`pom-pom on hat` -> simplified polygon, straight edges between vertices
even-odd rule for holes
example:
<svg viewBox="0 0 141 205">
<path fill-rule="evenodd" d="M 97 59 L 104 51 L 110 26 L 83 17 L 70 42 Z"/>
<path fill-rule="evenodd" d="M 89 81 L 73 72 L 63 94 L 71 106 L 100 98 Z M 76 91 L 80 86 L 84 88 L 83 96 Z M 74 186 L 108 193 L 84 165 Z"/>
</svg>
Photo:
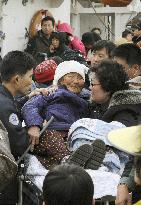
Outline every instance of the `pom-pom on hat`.
<svg viewBox="0 0 141 205">
<path fill-rule="evenodd" d="M 85 74 L 87 74 L 88 70 L 88 66 L 87 68 L 84 64 L 80 64 L 79 62 L 72 60 L 70 61 L 65 61 L 59 64 L 57 67 L 55 72 L 53 84 L 56 85 L 57 85 L 59 80 L 64 76 L 69 73 L 75 72 L 80 74 L 83 78 L 85 82 Z"/>
<path fill-rule="evenodd" d="M 46 60 L 44 61 L 37 66 L 34 71 L 34 75 L 37 82 L 39 83 L 43 83 L 51 81 L 53 81 L 56 68 L 57 68 L 57 65 L 54 60 Z"/>
</svg>

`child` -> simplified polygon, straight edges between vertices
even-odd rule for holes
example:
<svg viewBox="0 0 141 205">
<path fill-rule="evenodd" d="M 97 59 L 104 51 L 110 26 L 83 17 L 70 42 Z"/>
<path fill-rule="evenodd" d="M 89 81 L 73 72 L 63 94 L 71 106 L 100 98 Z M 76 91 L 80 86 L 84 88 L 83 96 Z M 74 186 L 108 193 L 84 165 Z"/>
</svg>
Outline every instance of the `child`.
<svg viewBox="0 0 141 205">
<path fill-rule="evenodd" d="M 34 71 L 34 74 L 36 87 L 41 88 L 48 87 L 52 85 L 54 78 L 55 71 L 57 66 L 56 62 L 54 60 L 50 59 L 51 60 L 46 60 L 41 63 L 38 65 L 36 67 Z"/>
</svg>

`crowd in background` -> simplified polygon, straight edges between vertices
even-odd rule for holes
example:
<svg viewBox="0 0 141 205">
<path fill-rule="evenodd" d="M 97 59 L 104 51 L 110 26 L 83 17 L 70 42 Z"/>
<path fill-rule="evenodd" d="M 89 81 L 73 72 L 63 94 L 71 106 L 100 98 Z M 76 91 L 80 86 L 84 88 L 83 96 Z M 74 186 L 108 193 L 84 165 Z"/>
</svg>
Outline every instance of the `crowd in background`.
<svg viewBox="0 0 141 205">
<path fill-rule="evenodd" d="M 0 118 L 8 133 L 11 151 L 15 159 L 21 156 L 31 142 L 32 148 L 31 154 L 35 155 L 42 165 L 49 170 L 55 165 L 60 164 L 64 158 L 69 156 L 67 163 L 72 164 L 76 164 L 85 168 L 97 170 L 102 165 L 105 170 L 122 175 L 117 190 L 116 203 L 120 205 L 126 203 L 131 204 L 131 197 L 128 192 L 133 191 L 133 202 L 141 200 L 140 188 L 141 174 L 141 168 L 140 155 L 136 160 L 136 164 L 134 157 L 135 153 L 128 153 L 128 150 L 124 150 L 116 149 L 116 142 L 113 146 L 94 139 L 88 138 L 88 130 L 84 132 L 82 136 L 74 144 L 73 152 L 69 149 L 67 144 L 69 131 L 72 125 L 81 119 L 86 118 L 94 119 L 108 123 L 119 122 L 118 128 L 126 128 L 139 125 L 141 116 L 141 52 L 140 48 L 141 44 L 141 23 L 134 25 L 122 32 L 122 37 L 113 42 L 101 38 L 101 31 L 98 27 L 84 33 L 81 40 L 75 35 L 71 26 L 67 23 L 60 23 L 56 26 L 54 17 L 47 16 L 41 20 L 41 28 L 33 38 L 28 41 L 25 51 L 12 51 L 5 55 L 1 62 L 0 71 L 1 78 L 0 93 Z M 16 194 L 18 188 L 16 178 L 2 192 L 0 202 L 2 204 L 15 204 L 18 200 Z M 48 204 L 48 197 L 45 196 L 48 192 L 47 181 L 54 172 L 53 170 L 44 181 L 43 192 L 46 204 Z M 40 138 L 40 132 L 52 115 L 55 119 Z M 122 151 L 127 152 L 127 159 L 121 160 Z M 124 162 L 125 169 L 121 174 L 121 164 Z M 75 167 L 79 171 L 89 180 L 88 176 L 81 170 Z M 116 129 L 117 125 L 112 124 L 112 129 Z M 21 124 L 24 119 L 26 127 Z M 59 172 L 62 168 L 57 168 L 55 171 Z M 106 127 L 104 127 L 101 133 L 106 131 Z M 91 194 L 93 194 L 93 187 L 91 186 Z M 92 204 L 92 198 L 88 204 Z M 80 128 L 77 127 L 77 134 Z M 138 183 L 137 187 L 134 182 Z"/>
</svg>

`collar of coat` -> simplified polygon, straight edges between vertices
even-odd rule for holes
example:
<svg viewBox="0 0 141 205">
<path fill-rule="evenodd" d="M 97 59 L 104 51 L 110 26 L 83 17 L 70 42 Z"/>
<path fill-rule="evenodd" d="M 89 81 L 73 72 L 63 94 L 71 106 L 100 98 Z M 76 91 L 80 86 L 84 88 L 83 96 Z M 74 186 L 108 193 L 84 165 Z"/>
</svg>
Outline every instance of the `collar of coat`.
<svg viewBox="0 0 141 205">
<path fill-rule="evenodd" d="M 119 105 L 134 104 L 141 104 L 141 91 L 139 90 L 121 90 L 123 91 L 118 91 L 113 94 L 110 101 L 109 106 L 109 108 L 113 106 Z"/>
</svg>

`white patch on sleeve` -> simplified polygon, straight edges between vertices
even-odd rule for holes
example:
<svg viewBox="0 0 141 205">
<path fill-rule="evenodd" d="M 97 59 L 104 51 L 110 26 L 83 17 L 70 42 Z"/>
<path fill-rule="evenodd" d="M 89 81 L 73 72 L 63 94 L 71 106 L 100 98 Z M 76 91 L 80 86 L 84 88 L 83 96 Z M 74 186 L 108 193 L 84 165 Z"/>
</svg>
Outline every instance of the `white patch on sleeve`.
<svg viewBox="0 0 141 205">
<path fill-rule="evenodd" d="M 16 125 L 15 126 L 19 124 L 19 120 L 17 115 L 14 113 L 12 113 L 9 117 L 9 121 L 12 125 Z"/>
</svg>

